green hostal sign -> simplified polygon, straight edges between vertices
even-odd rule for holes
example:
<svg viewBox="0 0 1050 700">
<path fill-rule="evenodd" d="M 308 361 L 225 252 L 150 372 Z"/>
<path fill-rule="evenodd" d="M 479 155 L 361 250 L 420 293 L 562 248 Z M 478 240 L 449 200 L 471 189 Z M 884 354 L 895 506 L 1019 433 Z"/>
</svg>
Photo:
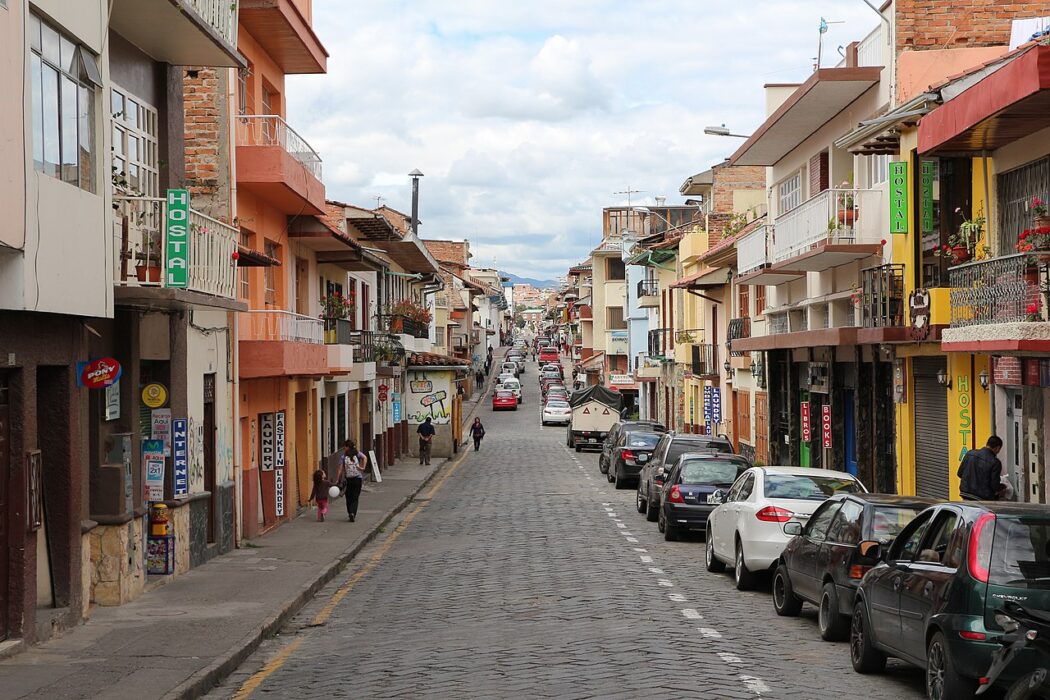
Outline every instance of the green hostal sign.
<svg viewBox="0 0 1050 700">
<path fill-rule="evenodd" d="M 889 221 L 891 234 L 908 234 L 908 162 L 890 162 L 889 167 Z"/>
<path fill-rule="evenodd" d="M 168 189 L 167 194 L 167 203 L 165 237 L 166 241 L 165 274 L 165 286 L 169 288 L 186 288 L 188 284 L 189 238 L 189 191 L 184 189 Z"/>
</svg>

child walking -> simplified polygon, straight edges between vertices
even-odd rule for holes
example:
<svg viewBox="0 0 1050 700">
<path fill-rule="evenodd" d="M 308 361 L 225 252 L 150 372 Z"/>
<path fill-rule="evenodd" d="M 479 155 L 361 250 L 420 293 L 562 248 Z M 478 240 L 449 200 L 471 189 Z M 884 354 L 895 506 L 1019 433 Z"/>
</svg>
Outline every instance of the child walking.
<svg viewBox="0 0 1050 700">
<path fill-rule="evenodd" d="M 329 490 L 332 485 L 331 481 L 328 479 L 324 470 L 319 469 L 315 471 L 313 478 L 314 484 L 311 499 L 316 501 L 318 510 L 317 519 L 318 522 L 324 522 L 328 511 L 329 497 L 330 497 Z"/>
</svg>

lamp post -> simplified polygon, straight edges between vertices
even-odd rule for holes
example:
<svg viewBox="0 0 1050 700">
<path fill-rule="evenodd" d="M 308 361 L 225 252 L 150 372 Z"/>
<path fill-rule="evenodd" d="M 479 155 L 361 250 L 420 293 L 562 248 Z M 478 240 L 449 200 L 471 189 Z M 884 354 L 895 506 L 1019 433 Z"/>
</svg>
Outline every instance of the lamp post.
<svg viewBox="0 0 1050 700">
<path fill-rule="evenodd" d="M 704 128 L 704 134 L 709 135 L 716 136 L 740 138 L 746 139 L 751 137 L 748 135 L 731 133 L 729 129 L 723 124 L 719 126 L 709 126 Z"/>
<path fill-rule="evenodd" d="M 419 179 L 425 175 L 417 169 L 415 169 L 408 174 L 412 181 L 411 221 L 411 231 L 413 235 L 418 237 L 418 223 L 419 219 L 418 215 L 419 185 Z"/>
</svg>

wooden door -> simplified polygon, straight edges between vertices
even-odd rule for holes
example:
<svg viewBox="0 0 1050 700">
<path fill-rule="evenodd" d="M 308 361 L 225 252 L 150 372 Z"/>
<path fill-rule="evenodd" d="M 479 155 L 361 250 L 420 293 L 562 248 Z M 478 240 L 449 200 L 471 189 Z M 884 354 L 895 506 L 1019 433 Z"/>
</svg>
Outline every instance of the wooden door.
<svg viewBox="0 0 1050 700">
<path fill-rule="evenodd" d="M 735 427 L 736 449 L 738 454 L 742 453 L 741 442 L 745 445 L 753 446 L 751 438 L 751 416 L 750 393 L 746 391 L 739 390 L 734 392 L 735 396 L 734 400 L 735 408 Z"/>
<path fill-rule="evenodd" d="M 769 443 L 768 414 L 768 395 L 764 392 L 756 392 L 755 399 L 755 433 L 754 437 L 755 449 L 755 460 L 764 464 L 768 464 L 769 460 Z"/>
</svg>

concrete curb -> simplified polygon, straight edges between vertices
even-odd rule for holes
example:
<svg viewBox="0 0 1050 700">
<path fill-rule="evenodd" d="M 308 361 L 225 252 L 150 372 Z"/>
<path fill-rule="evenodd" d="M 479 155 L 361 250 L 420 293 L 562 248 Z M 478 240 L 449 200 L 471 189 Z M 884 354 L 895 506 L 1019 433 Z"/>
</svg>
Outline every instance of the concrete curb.
<svg viewBox="0 0 1050 700">
<path fill-rule="evenodd" d="M 163 698 L 173 700 L 193 700 L 206 694 L 241 666 L 247 658 L 253 654 L 264 640 L 273 636 L 308 603 L 316 596 L 317 592 L 340 573 L 355 557 L 393 518 L 412 502 L 415 498 L 451 460 L 447 459 L 435 466 L 413 491 L 407 495 L 375 525 L 362 535 L 334 561 L 324 568 L 314 580 L 303 586 L 295 597 L 285 603 L 280 610 L 261 623 L 257 628 L 239 641 L 231 650 L 166 693 Z"/>
</svg>

